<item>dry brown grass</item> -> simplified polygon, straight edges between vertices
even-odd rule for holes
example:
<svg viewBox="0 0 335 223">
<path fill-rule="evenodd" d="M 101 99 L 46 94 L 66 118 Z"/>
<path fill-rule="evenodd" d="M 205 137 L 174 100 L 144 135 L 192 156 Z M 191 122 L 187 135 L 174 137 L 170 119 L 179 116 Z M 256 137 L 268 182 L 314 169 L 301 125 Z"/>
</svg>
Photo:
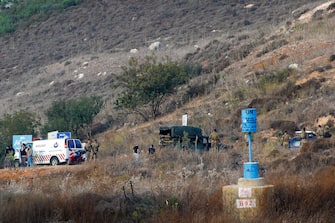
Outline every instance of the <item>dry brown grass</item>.
<svg viewBox="0 0 335 223">
<path fill-rule="evenodd" d="M 242 177 L 242 164 L 246 159 L 244 148 L 236 148 L 216 153 L 200 153 L 189 151 L 183 151 L 172 149 L 158 149 L 155 157 L 149 157 L 143 153 L 140 160 L 135 160 L 132 153 L 128 151 L 118 155 L 108 156 L 97 162 L 86 163 L 78 166 L 34 167 L 30 169 L 5 169 L 0 172 L 1 185 L 0 198 L 1 205 L 0 216 L 3 222 L 140 222 L 233 222 L 228 216 L 224 216 L 222 208 L 222 186 L 236 183 L 238 178 Z M 334 157 L 331 148 L 327 148 L 321 153 L 304 153 L 292 159 L 292 154 L 289 150 L 278 149 L 275 155 L 270 155 L 274 152 L 255 144 L 255 159 L 259 158 L 263 151 L 271 156 L 266 162 L 262 161 L 260 165 L 267 183 L 275 185 L 275 192 L 269 204 L 275 207 L 274 211 L 264 210 L 256 222 L 331 222 L 335 214 L 333 210 L 335 190 L 333 189 L 334 181 L 334 168 L 330 162 L 329 157 Z M 15 178 L 5 176 L 21 176 Z"/>
<path fill-rule="evenodd" d="M 334 184 L 333 171 L 334 167 L 324 167 L 317 171 L 312 171 L 312 174 L 304 171 L 301 174 L 293 175 L 282 173 L 271 173 L 268 177 L 269 182 L 275 185 L 275 190 L 273 203 L 276 212 L 264 210 L 262 218 L 265 219 L 273 219 L 273 222 L 286 222 L 284 221 L 293 222 L 332 222 L 335 215 L 333 207 L 335 203 L 334 196 L 335 191 L 332 185 Z M 322 176 L 319 175 L 321 172 Z"/>
<path fill-rule="evenodd" d="M 240 170 L 229 170 L 229 159 L 226 152 L 215 154 L 201 154 L 188 151 L 184 152 L 179 150 L 171 149 L 165 151 L 158 150 L 155 158 L 146 157 L 143 153 L 140 160 L 136 161 L 130 152 L 109 157 L 97 162 L 92 162 L 77 166 L 35 167 L 28 169 L 7 169 L 1 170 L 1 206 L 0 217 L 3 222 L 51 222 L 62 221 L 85 222 L 116 222 L 126 220 L 133 222 L 154 222 L 161 218 L 165 222 L 176 222 L 176 218 L 181 222 L 216 222 L 224 217 L 220 215 L 222 207 L 220 192 L 222 186 L 230 182 L 236 181 Z M 21 177 L 5 177 L 9 175 L 16 175 Z M 171 203 L 166 205 L 166 199 Z"/>
</svg>

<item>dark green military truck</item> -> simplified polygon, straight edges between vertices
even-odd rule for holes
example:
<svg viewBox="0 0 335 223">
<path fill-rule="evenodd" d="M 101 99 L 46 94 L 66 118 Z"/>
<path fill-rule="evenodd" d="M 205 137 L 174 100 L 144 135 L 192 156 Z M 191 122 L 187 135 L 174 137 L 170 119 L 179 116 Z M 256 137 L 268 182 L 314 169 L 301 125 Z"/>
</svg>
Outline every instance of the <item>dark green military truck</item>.
<svg viewBox="0 0 335 223">
<path fill-rule="evenodd" d="M 202 129 L 197 127 L 191 126 L 161 126 L 160 128 L 159 137 L 160 135 L 159 145 L 163 147 L 175 147 L 183 149 L 190 149 L 204 151 L 208 151 L 210 147 L 209 138 L 210 137 L 202 135 Z"/>
</svg>

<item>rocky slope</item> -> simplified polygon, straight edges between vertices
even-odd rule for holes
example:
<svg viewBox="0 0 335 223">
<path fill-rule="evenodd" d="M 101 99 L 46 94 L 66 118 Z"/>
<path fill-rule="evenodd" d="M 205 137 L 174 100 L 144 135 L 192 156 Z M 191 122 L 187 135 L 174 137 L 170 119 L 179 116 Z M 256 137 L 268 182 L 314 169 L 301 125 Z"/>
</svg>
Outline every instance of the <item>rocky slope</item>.
<svg viewBox="0 0 335 223">
<path fill-rule="evenodd" d="M 118 89 L 111 87 L 115 82 L 115 75 L 120 71 L 120 67 L 126 64 L 130 56 L 142 57 L 153 52 L 148 51 L 148 46 L 155 41 L 160 41 L 163 46 L 155 55 L 167 55 L 175 59 L 182 59 L 186 54 L 193 53 L 187 58 L 190 63 L 200 62 L 204 67 L 211 63 L 206 72 L 212 72 L 214 66 L 218 72 L 227 66 L 216 63 L 225 63 L 222 57 L 225 53 L 239 47 L 243 47 L 242 41 L 248 42 L 257 33 L 267 33 L 273 28 L 297 18 L 302 13 L 323 2 L 307 0 L 295 1 L 255 1 L 251 2 L 243 1 L 215 1 L 211 0 L 201 1 L 135 1 L 131 0 L 121 1 L 99 1 L 87 0 L 82 4 L 68 9 L 61 13 L 56 12 L 41 21 L 30 24 L 9 35 L 0 38 L 0 101 L 1 105 L 0 114 L 9 113 L 21 109 L 28 109 L 37 112 L 41 115 L 52 101 L 84 95 L 101 95 L 113 101 Z M 129 52 L 135 47 L 140 51 L 135 55 Z M 248 55 L 251 51 L 246 50 L 244 56 Z M 112 110 L 110 105 L 107 110 Z"/>
</svg>

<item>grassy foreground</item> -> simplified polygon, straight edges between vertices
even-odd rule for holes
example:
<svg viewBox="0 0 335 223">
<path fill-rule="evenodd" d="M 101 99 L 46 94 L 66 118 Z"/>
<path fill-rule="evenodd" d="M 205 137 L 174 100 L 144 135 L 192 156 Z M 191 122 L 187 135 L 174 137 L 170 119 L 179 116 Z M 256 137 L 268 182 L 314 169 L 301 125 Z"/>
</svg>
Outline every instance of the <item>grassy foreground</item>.
<svg viewBox="0 0 335 223">
<path fill-rule="evenodd" d="M 1 222 L 237 222 L 224 215 L 222 204 L 222 186 L 237 183 L 238 178 L 242 177 L 243 173 L 242 164 L 248 159 L 237 148 L 215 153 L 200 153 L 176 150 L 158 150 L 155 157 L 150 157 L 143 153 L 140 160 L 135 160 L 132 154 L 127 154 L 108 156 L 99 162 L 94 162 L 73 166 L 58 166 L 54 167 L 46 166 L 21 169 L 3 169 L 0 173 L 1 190 L 0 195 L 0 202 L 1 206 L 0 215 Z M 255 222 L 332 222 L 335 216 L 334 206 L 335 202 L 335 190 L 333 186 L 335 182 L 335 168 L 330 160 L 321 159 L 321 155 L 308 152 L 297 155 L 294 162 L 284 151 L 276 152 L 277 159 L 268 163 L 261 163 L 261 169 L 264 173 L 266 183 L 276 185 L 273 200 L 268 206 L 274 209 L 265 209 Z"/>
</svg>

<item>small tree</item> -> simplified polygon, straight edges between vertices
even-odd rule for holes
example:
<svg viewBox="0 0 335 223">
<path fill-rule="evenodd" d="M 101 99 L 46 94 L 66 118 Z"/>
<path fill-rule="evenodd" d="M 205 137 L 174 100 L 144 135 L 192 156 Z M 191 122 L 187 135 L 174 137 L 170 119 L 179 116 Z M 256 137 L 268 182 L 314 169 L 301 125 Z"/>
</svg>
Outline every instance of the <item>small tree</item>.
<svg viewBox="0 0 335 223">
<path fill-rule="evenodd" d="M 120 79 L 125 91 L 119 95 L 118 99 L 116 102 L 116 108 L 120 109 L 124 109 L 130 113 L 139 114 L 144 120 L 148 120 L 151 118 L 156 118 L 160 113 L 160 107 L 166 97 L 174 93 L 175 89 L 178 85 L 184 84 L 192 75 L 201 73 L 200 71 L 195 69 L 190 69 L 190 66 L 176 63 L 171 61 L 169 58 L 165 58 L 162 63 L 158 63 L 154 57 L 146 57 L 145 63 L 139 64 L 137 59 L 131 58 L 129 62 L 129 67 L 123 67 L 123 72 Z"/>
<path fill-rule="evenodd" d="M 12 144 L 12 136 L 15 135 L 35 135 L 35 131 L 40 125 L 39 119 L 37 117 L 35 113 L 28 112 L 23 110 L 10 114 L 5 114 L 3 118 L 3 119 L 0 120 L 0 135 L 1 141 L 0 148 L 1 146 L 0 154 L 1 158 L 5 157 L 3 155 L 5 151 L 5 147 Z M 1 159 L 1 164 L 3 160 L 4 159 Z"/>
<path fill-rule="evenodd" d="M 94 117 L 96 115 L 99 113 L 103 105 L 103 100 L 99 97 L 93 96 L 91 97 L 84 97 L 77 99 L 72 99 L 65 101 L 58 101 L 53 103 L 51 107 L 46 111 L 46 115 L 48 119 L 48 121 L 44 126 L 42 130 L 43 134 L 46 134 L 47 132 L 56 130 L 63 131 L 68 131 L 72 133 L 77 136 L 79 128 L 85 125 L 91 125 Z"/>
</svg>

